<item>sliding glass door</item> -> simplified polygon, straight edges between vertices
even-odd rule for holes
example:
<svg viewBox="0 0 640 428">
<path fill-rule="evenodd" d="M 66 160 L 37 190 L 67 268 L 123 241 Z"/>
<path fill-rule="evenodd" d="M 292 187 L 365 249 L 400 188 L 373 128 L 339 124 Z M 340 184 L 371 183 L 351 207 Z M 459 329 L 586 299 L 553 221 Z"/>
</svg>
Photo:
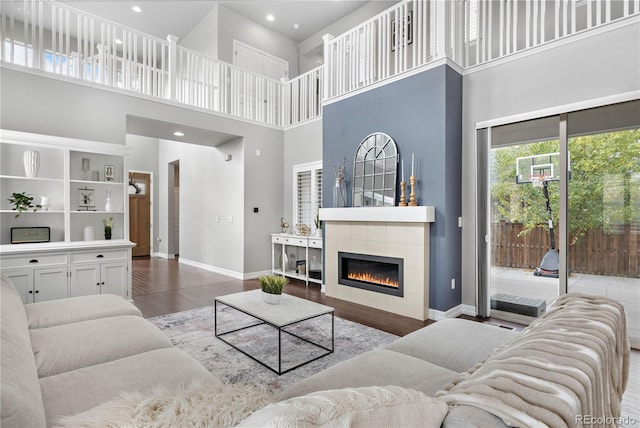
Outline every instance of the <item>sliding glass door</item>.
<svg viewBox="0 0 640 428">
<path fill-rule="evenodd" d="M 640 342 L 640 233 L 640 100 L 532 120 L 478 129 L 478 314 L 526 323 L 543 313 L 545 307 L 560 294 L 576 291 L 609 296 L 620 300 L 626 307 L 632 341 Z"/>
</svg>

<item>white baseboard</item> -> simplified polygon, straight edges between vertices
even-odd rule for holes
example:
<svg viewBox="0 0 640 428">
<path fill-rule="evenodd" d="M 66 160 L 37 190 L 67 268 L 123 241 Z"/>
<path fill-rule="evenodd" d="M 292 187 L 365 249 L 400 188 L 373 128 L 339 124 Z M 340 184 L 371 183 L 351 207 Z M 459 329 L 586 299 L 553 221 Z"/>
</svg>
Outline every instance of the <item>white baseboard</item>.
<svg viewBox="0 0 640 428">
<path fill-rule="evenodd" d="M 260 276 L 267 275 L 271 274 L 273 272 L 270 270 L 264 270 L 266 271 L 261 271 L 246 273 L 243 274 L 243 279 L 245 280 L 252 279 L 256 279 L 260 277 Z"/>
<path fill-rule="evenodd" d="M 230 270 L 222 268 L 191 260 L 180 257 L 179 259 L 179 263 L 216 273 L 231 277 L 235 279 L 241 280 L 245 279 L 243 273 Z"/>
<path fill-rule="evenodd" d="M 175 254 L 170 254 L 159 252 L 155 252 L 150 256 L 155 257 L 167 259 L 173 259 L 175 258 Z"/>
<path fill-rule="evenodd" d="M 437 321 L 443 320 L 449 318 L 454 318 L 462 314 L 463 314 L 463 305 L 458 305 L 444 312 L 439 310 L 429 308 L 429 319 Z"/>
<path fill-rule="evenodd" d="M 471 305 L 463 305 L 465 304 L 461 305 L 462 309 L 462 314 L 469 316 L 477 316 L 477 314 L 476 307 Z"/>
</svg>

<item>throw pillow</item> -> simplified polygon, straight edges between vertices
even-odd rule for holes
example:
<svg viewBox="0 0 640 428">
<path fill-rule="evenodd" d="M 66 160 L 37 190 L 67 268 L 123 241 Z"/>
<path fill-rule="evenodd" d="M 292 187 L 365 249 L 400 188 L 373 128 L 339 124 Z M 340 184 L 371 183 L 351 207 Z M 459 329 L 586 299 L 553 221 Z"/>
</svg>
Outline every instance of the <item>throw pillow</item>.
<svg viewBox="0 0 640 428">
<path fill-rule="evenodd" d="M 322 391 L 271 404 L 253 414 L 241 423 L 238 427 L 285 427 L 289 428 L 300 427 L 343 427 L 362 428 L 399 426 L 408 427 L 412 426 L 439 427 L 447 414 L 449 408 L 443 401 L 429 397 L 421 392 L 396 386 L 350 388 Z"/>
</svg>

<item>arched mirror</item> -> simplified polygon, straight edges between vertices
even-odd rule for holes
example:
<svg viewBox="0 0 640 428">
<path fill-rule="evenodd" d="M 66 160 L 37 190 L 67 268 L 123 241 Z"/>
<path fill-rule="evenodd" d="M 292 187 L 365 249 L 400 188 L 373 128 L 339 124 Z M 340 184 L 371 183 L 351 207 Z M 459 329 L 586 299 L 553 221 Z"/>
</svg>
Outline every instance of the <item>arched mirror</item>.
<svg viewBox="0 0 640 428">
<path fill-rule="evenodd" d="M 353 207 L 381 206 L 394 206 L 396 197 L 396 181 L 398 157 L 396 142 L 386 134 L 377 132 L 369 135 L 358 146 L 354 159 L 353 178 Z"/>
</svg>

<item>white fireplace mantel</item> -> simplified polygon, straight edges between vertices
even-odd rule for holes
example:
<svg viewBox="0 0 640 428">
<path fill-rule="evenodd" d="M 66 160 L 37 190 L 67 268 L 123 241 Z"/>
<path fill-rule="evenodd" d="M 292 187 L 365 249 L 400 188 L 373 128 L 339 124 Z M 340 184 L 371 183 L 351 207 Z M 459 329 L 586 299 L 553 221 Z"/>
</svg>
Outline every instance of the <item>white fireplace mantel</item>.
<svg viewBox="0 0 640 428">
<path fill-rule="evenodd" d="M 319 211 L 319 219 L 323 221 L 368 222 L 394 222 L 417 223 L 430 223 L 435 222 L 435 207 L 431 206 L 410 206 L 406 207 L 359 207 L 337 208 L 321 208 Z"/>
</svg>

